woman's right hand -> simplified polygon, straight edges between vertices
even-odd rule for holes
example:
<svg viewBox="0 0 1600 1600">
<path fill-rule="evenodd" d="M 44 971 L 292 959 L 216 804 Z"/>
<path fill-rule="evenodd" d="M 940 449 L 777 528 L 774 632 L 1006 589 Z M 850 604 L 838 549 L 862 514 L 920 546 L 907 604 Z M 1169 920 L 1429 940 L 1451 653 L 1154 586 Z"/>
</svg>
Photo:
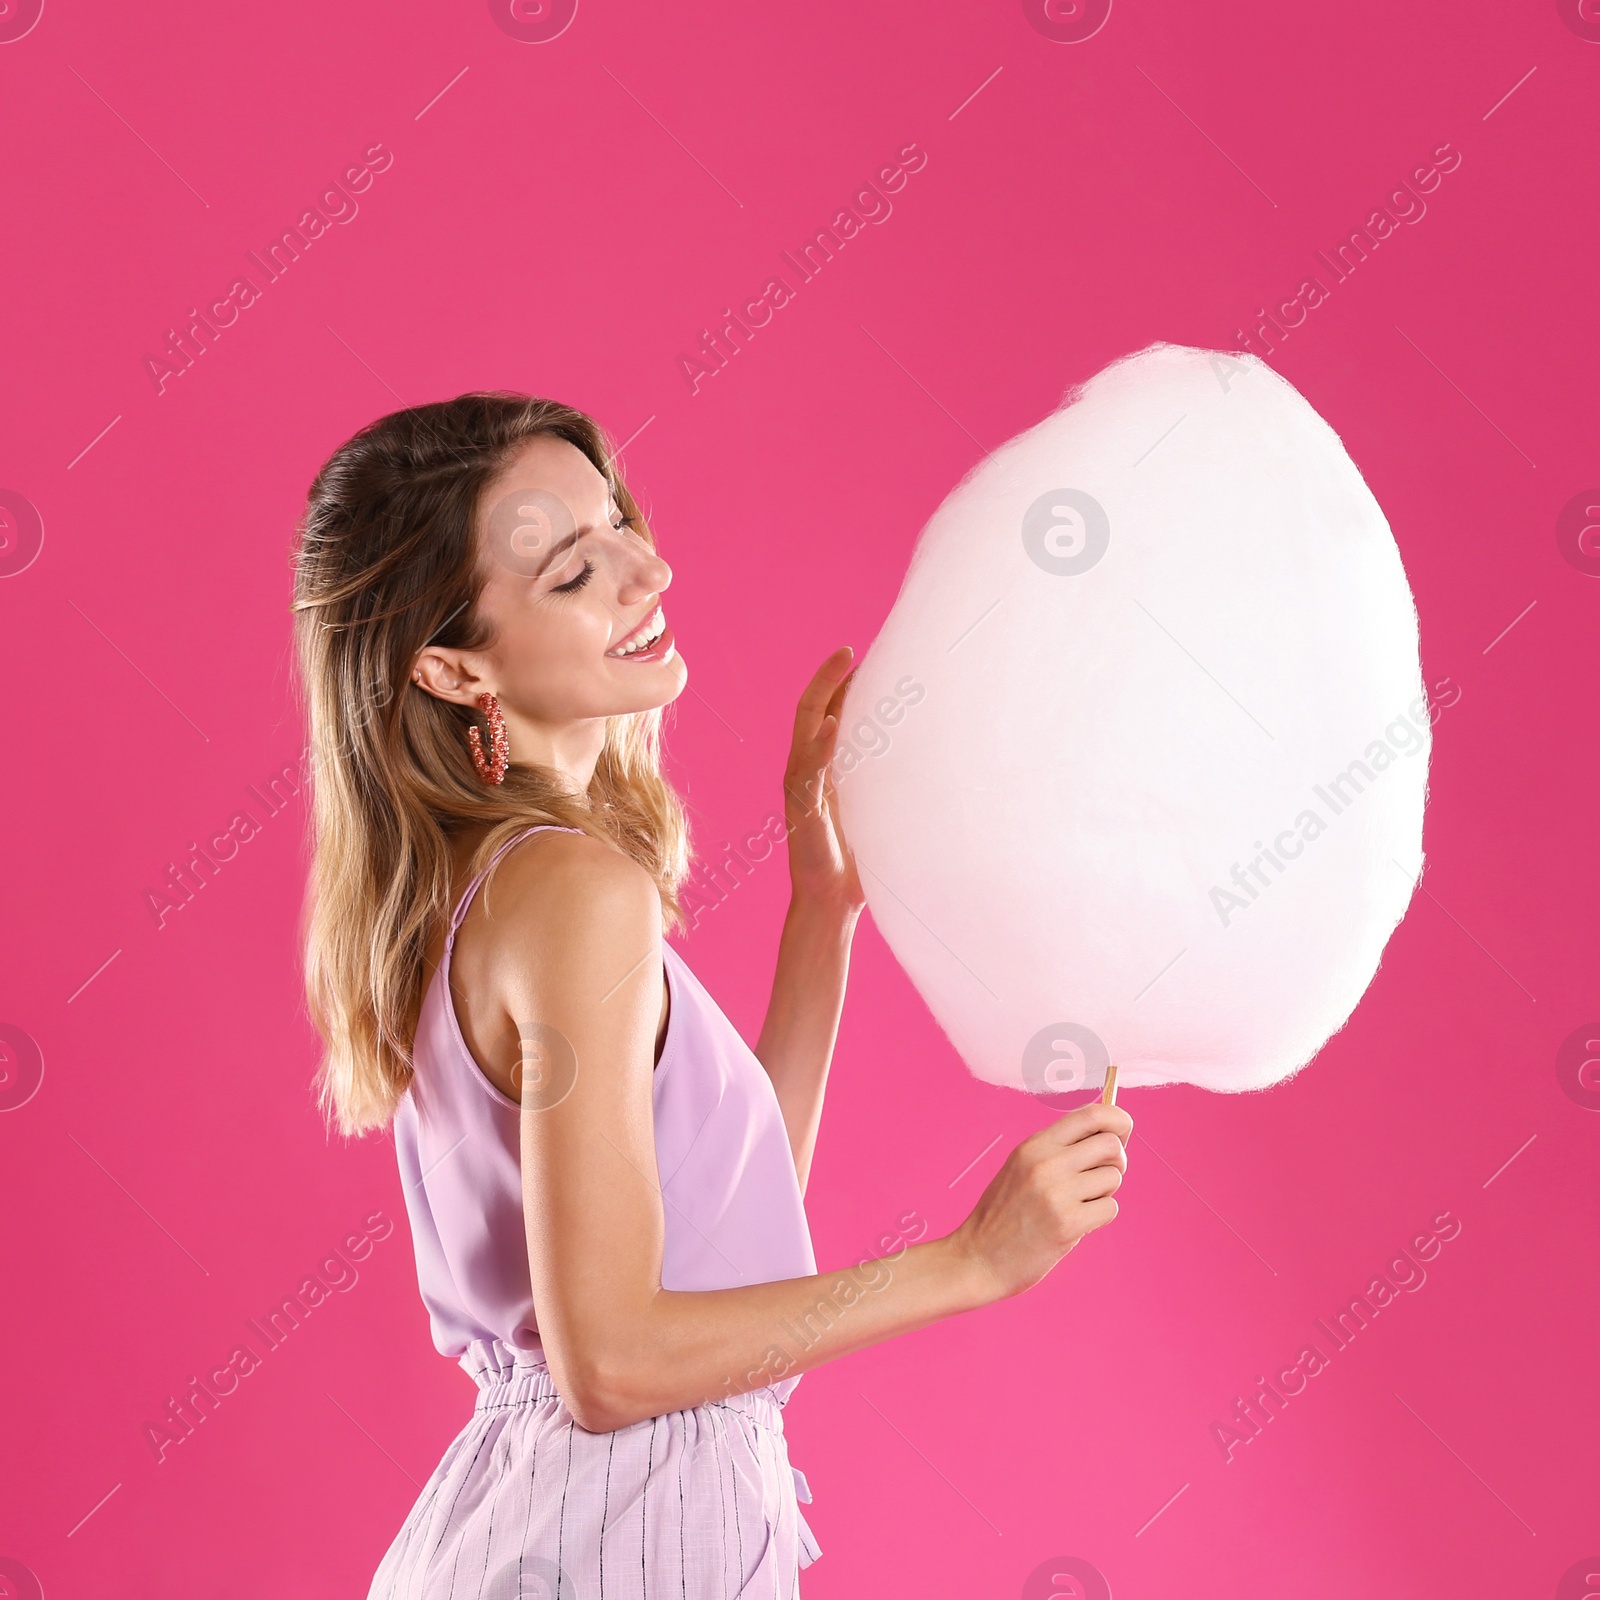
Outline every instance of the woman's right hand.
<svg viewBox="0 0 1600 1600">
<path fill-rule="evenodd" d="M 1131 1116 L 1119 1107 L 1092 1102 L 1069 1113 L 1017 1145 L 987 1187 L 968 1218 L 948 1237 L 951 1245 L 988 1272 L 1002 1299 L 1019 1294 L 1045 1277 L 1082 1237 L 1113 1220 L 1119 1211 L 1115 1196 L 1127 1167 L 1126 1144 L 1133 1127 Z"/>
</svg>

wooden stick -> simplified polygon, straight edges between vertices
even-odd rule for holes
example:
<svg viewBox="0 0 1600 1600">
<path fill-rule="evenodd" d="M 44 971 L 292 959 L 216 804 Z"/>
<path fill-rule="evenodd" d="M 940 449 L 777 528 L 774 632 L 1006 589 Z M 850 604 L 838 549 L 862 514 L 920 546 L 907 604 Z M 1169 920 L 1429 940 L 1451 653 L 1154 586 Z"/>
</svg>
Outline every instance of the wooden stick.
<svg viewBox="0 0 1600 1600">
<path fill-rule="evenodd" d="M 1116 1105 L 1117 1065 L 1113 1063 L 1108 1066 L 1101 1099 L 1103 1104 Z"/>
</svg>

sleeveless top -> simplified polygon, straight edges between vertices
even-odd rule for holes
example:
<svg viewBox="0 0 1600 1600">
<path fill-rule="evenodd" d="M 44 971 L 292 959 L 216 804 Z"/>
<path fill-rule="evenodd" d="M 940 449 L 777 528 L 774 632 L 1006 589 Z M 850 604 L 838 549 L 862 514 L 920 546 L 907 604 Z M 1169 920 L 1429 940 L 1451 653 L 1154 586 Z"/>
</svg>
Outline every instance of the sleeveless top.
<svg viewBox="0 0 1600 1600">
<path fill-rule="evenodd" d="M 395 1113 L 394 1137 L 415 1250 L 419 1284 L 437 1350 L 458 1360 L 480 1385 L 544 1363 L 524 1233 L 519 1106 L 485 1076 L 466 1045 L 451 998 L 449 975 L 455 935 L 477 889 L 505 853 L 544 825 L 512 838 L 465 891 L 453 914 L 443 954 L 423 998 L 413 1052 L 414 1076 Z M 666 1227 L 660 1283 L 667 1290 L 710 1290 L 813 1275 L 816 1267 L 801 1193 L 776 1093 L 764 1067 L 671 945 L 662 942 L 670 1020 L 653 1081 L 653 1124 Z M 782 1405 L 800 1379 L 798 1373 L 771 1385 Z"/>
</svg>

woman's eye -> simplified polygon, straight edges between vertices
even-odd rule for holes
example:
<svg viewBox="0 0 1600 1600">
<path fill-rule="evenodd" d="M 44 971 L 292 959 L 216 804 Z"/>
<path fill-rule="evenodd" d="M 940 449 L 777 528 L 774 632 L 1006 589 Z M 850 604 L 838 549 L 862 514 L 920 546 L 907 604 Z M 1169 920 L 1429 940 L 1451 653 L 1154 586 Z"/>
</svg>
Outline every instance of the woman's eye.
<svg viewBox="0 0 1600 1600">
<path fill-rule="evenodd" d="M 554 586 L 553 592 L 562 593 L 569 593 L 577 591 L 586 585 L 593 576 L 595 569 L 591 561 L 585 560 L 582 569 L 574 578 L 566 583 Z"/>
</svg>

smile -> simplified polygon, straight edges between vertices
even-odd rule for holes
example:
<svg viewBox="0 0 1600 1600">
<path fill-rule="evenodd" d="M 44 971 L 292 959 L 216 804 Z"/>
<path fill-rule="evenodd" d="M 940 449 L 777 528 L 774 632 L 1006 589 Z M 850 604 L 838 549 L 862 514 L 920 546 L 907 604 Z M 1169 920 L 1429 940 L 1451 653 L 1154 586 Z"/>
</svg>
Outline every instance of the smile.
<svg viewBox="0 0 1600 1600">
<path fill-rule="evenodd" d="M 652 614 L 627 635 L 621 643 L 605 654 L 616 659 L 664 659 L 673 649 L 662 608 L 658 606 Z"/>
</svg>

